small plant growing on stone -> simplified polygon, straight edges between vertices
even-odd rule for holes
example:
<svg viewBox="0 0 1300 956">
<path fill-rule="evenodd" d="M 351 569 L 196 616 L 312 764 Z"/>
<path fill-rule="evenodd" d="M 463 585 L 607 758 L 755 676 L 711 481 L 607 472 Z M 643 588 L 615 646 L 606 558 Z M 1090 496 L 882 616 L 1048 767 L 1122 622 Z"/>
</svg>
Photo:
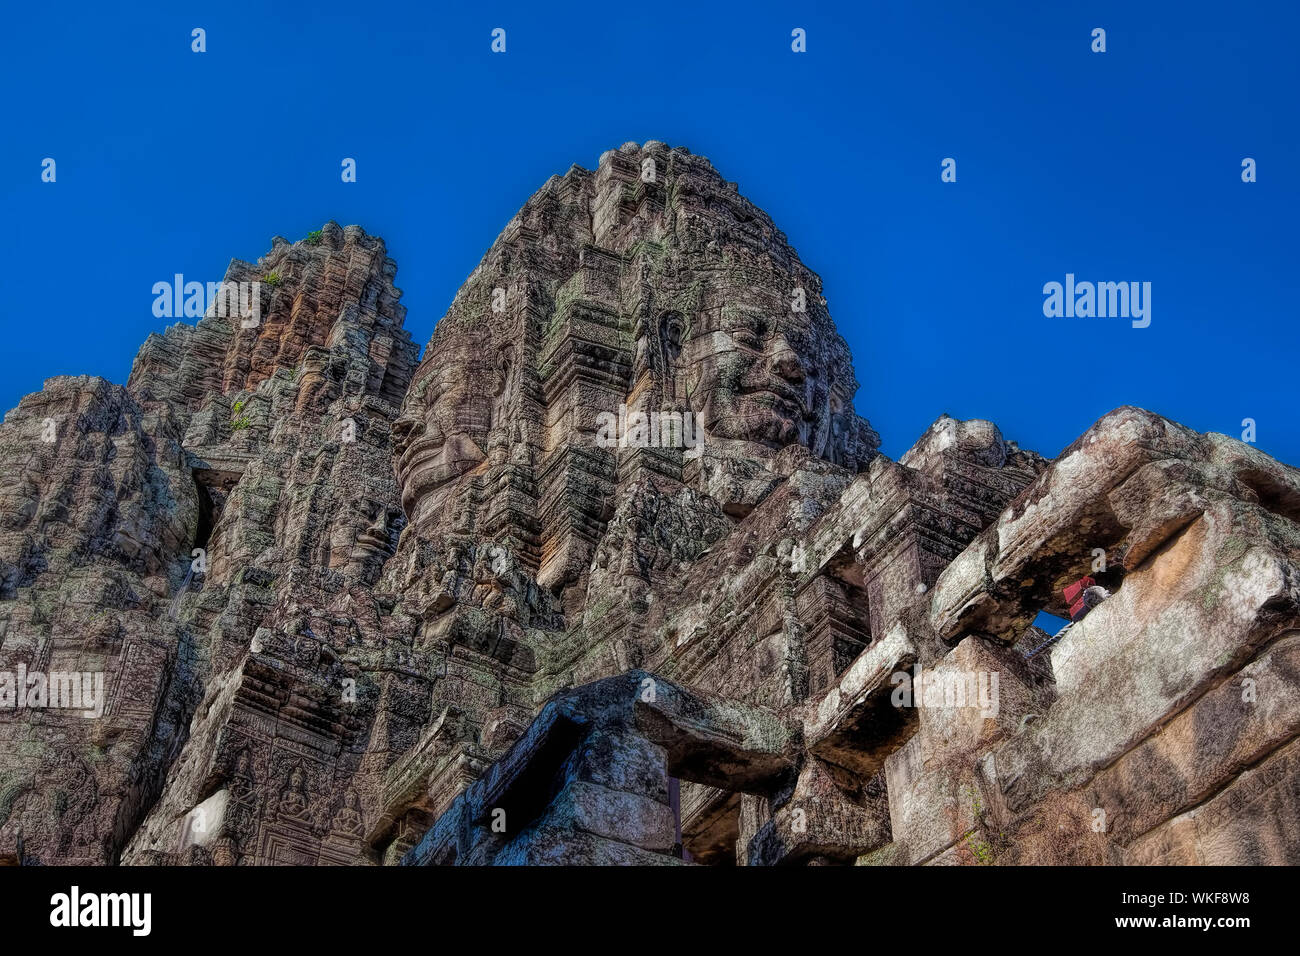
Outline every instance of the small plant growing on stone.
<svg viewBox="0 0 1300 956">
<path fill-rule="evenodd" d="M 281 278 L 278 271 L 273 271 L 265 276 L 264 281 L 273 287 L 277 286 L 279 283 Z"/>
<path fill-rule="evenodd" d="M 975 861 L 980 865 L 990 865 L 993 860 L 993 850 L 989 843 L 985 841 L 976 839 L 974 834 L 971 834 L 967 842 L 968 846 Z"/>
<path fill-rule="evenodd" d="M 323 230 L 314 230 L 309 232 L 304 241 L 310 245 L 315 245 L 319 243 L 323 235 Z"/>
</svg>

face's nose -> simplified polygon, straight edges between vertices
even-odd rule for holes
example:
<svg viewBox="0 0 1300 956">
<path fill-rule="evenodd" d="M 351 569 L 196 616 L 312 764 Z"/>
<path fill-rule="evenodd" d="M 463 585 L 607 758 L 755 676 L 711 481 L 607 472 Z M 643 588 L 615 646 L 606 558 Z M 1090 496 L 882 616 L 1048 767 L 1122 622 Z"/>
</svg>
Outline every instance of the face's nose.
<svg viewBox="0 0 1300 956">
<path fill-rule="evenodd" d="M 796 385 L 802 385 L 806 378 L 806 372 L 798 355 L 783 338 L 776 339 L 775 348 L 771 357 L 769 366 L 773 372 L 788 383 Z"/>
</svg>

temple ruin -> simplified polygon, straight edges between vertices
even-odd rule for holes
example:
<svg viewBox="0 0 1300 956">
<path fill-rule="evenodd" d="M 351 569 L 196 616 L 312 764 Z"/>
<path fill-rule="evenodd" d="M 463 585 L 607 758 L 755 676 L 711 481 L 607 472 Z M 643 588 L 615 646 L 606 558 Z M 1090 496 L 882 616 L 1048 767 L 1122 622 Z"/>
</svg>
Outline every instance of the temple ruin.
<svg viewBox="0 0 1300 956">
<path fill-rule="evenodd" d="M 336 224 L 227 271 L 226 282 L 261 282 L 258 325 L 215 314 L 148 338 L 124 387 L 89 377 L 54 377 L 5 417 L 0 437 L 0 671 L 104 673 L 107 705 L 97 719 L 54 709 L 0 710 L 0 861 L 101 864 L 611 864 L 792 865 L 1300 863 L 1300 472 L 1226 435 L 1201 434 L 1137 407 L 1115 408 L 1050 461 L 1005 437 L 994 423 L 941 417 L 895 462 L 853 403 L 859 385 L 820 284 L 775 225 L 702 157 L 653 141 L 627 144 L 547 182 L 512 219 L 463 285 L 419 361 L 383 240 Z M 1090 575 L 1106 585 L 1081 614 L 1064 589 Z M 1038 626 L 1043 615 L 1075 619 L 1055 635 Z"/>
</svg>

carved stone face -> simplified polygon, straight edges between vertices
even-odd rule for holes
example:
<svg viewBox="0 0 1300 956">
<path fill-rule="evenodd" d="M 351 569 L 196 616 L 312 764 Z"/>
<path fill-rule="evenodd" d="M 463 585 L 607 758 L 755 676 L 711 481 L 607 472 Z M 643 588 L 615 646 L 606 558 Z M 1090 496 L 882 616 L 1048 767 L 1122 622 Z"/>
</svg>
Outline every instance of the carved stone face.
<svg viewBox="0 0 1300 956">
<path fill-rule="evenodd" d="M 473 525 L 473 515 L 488 516 L 491 536 L 527 543 L 542 586 L 555 589 L 589 564 L 590 537 L 616 507 L 608 488 L 615 457 L 599 446 L 610 415 L 691 412 L 689 450 L 727 463 L 766 460 L 793 444 L 854 471 L 872 455 L 879 439 L 851 408 L 856 385 L 847 346 L 835 331 L 816 277 L 801 265 L 773 226 L 707 166 L 677 155 L 670 213 L 651 204 L 631 218 L 613 214 L 624 181 L 617 176 L 586 179 L 576 174 L 562 195 L 549 187 L 528 202 L 441 319 L 394 425 L 395 470 L 415 540 L 430 541 Z M 683 480 L 704 482 L 710 470 L 700 467 Z M 510 288 L 502 309 L 497 290 Z"/>
<path fill-rule="evenodd" d="M 404 404 L 403 413 L 393 424 L 394 451 L 396 476 L 401 487 L 403 508 L 414 521 L 438 507 L 445 498 L 439 492 L 456 479 L 482 462 L 492 399 L 490 388 L 480 386 L 477 364 L 465 356 L 440 356 L 420 369 Z"/>
<path fill-rule="evenodd" d="M 804 314 L 774 316 L 762 309 L 737 307 L 722 309 L 720 317 L 691 332 L 678 361 L 682 390 L 701 421 L 708 437 L 750 441 L 778 449 L 797 442 L 811 446 L 818 422 L 828 414 L 829 389 L 826 371 L 817 367 L 818 348 L 811 325 Z"/>
</svg>

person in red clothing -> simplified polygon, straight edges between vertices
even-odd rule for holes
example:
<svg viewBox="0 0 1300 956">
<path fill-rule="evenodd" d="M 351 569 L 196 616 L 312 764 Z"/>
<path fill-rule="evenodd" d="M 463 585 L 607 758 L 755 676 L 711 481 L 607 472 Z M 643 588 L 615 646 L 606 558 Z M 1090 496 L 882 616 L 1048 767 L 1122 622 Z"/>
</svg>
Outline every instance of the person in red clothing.
<svg viewBox="0 0 1300 956">
<path fill-rule="evenodd" d="M 1081 619 L 1095 607 L 1111 596 L 1111 592 L 1099 585 L 1093 577 L 1085 576 L 1063 589 L 1063 594 L 1070 607 L 1070 619 L 1072 623 Z"/>
</svg>

